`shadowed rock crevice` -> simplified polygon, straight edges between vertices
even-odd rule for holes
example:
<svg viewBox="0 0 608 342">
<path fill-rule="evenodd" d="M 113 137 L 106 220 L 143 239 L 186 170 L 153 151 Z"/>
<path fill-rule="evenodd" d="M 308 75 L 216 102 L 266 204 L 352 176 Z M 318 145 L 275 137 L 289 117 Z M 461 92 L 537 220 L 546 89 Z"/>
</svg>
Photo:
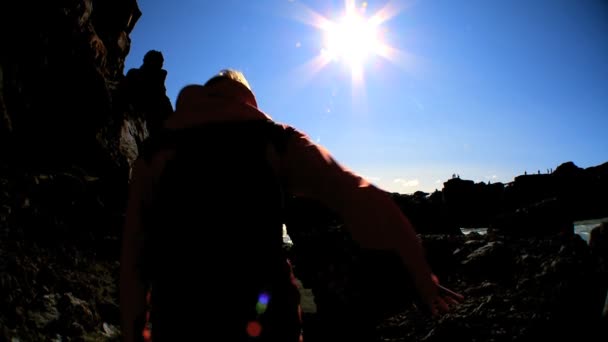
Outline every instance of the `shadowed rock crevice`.
<svg viewBox="0 0 608 342">
<path fill-rule="evenodd" d="M 145 134 L 139 129 L 124 129 L 133 119 L 128 113 L 118 112 L 113 100 L 123 76 L 124 62 L 130 48 L 130 39 L 128 35 L 141 14 L 135 1 L 106 1 L 78 0 L 73 1 L 48 2 L 3 4 L 1 14 L 3 51 L 0 61 L 2 84 L 0 97 L 2 105 L 2 140 L 8 143 L 2 146 L 3 161 L 10 160 L 21 167 L 34 168 L 64 167 L 74 164 L 96 175 L 107 173 L 119 168 L 126 172 L 131 158 L 123 151 L 129 149 L 121 144 L 144 140 Z M 131 139 L 118 139 L 124 135 L 131 135 Z"/>
</svg>

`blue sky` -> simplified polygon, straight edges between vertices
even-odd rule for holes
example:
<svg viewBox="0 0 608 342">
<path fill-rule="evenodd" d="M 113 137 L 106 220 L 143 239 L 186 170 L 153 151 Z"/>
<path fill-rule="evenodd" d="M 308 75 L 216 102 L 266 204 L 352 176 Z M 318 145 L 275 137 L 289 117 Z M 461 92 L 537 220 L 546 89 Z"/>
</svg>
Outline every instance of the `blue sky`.
<svg viewBox="0 0 608 342">
<path fill-rule="evenodd" d="M 260 108 L 277 121 L 295 126 L 331 151 L 336 160 L 386 190 L 404 193 L 442 189 L 442 183 L 454 174 L 477 181 L 508 182 L 520 174 L 547 170 L 570 160 L 581 167 L 595 166 L 608 160 L 608 2 L 600 0 L 479 0 L 457 1 L 440 0 L 355 2 L 362 16 L 368 18 L 383 8 L 390 8 L 393 16 L 379 26 L 384 42 L 400 52 L 399 58 L 369 57 L 363 67 L 363 81 L 353 82 L 350 67 L 342 61 L 332 61 L 316 72 L 307 66 L 326 46 L 323 31 L 309 23 L 311 11 L 335 22 L 344 13 L 345 1 L 258 0 L 184 1 L 139 0 L 142 16 L 131 34 L 132 44 L 125 68 L 139 67 L 144 54 L 151 49 L 160 50 L 165 58 L 167 94 L 173 103 L 179 90 L 187 84 L 204 82 L 221 68 L 235 68 L 244 72 L 256 94 Z"/>
</svg>

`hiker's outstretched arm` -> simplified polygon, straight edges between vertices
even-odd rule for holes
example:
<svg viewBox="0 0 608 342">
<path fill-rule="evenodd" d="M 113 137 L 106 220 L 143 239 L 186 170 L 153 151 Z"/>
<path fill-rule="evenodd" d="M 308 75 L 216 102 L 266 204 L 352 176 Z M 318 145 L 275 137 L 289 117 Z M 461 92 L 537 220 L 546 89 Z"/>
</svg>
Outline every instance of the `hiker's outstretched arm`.
<svg viewBox="0 0 608 342">
<path fill-rule="evenodd" d="M 141 331 L 136 331 L 136 327 L 140 322 L 145 313 L 145 287 L 139 276 L 138 265 L 143 245 L 142 226 L 142 213 L 144 197 L 146 193 L 146 182 L 145 165 L 143 160 L 137 162 L 134 168 L 133 177 L 129 191 L 129 198 L 125 220 L 122 241 L 122 246 L 120 270 L 120 301 L 121 325 L 123 341 L 128 342 L 134 341 L 140 337 Z"/>
<path fill-rule="evenodd" d="M 335 161 L 326 149 L 314 143 L 304 134 L 297 132 L 288 143 L 283 165 L 287 173 L 289 189 L 296 195 L 317 199 L 340 215 L 354 238 L 362 247 L 372 249 L 392 250 L 398 254 L 413 277 L 420 296 L 429 305 L 438 296 L 438 289 L 433 280 L 431 271 L 425 257 L 423 249 L 413 227 L 388 194 L 369 183 Z"/>
</svg>

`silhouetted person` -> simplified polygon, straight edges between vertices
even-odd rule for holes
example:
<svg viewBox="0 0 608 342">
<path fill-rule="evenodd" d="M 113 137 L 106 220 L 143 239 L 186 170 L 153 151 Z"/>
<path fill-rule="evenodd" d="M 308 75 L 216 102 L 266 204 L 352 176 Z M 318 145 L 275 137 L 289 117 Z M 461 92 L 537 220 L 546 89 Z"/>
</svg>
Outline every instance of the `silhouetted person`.
<svg viewBox="0 0 608 342">
<path fill-rule="evenodd" d="M 129 70 L 122 86 L 126 102 L 132 106 L 135 111 L 143 114 L 146 122 L 149 135 L 153 135 L 160 131 L 164 122 L 170 115 L 174 111 L 169 99 L 166 95 L 165 80 L 167 75 L 167 71 L 163 69 L 164 58 L 161 52 L 154 50 L 150 50 L 145 55 L 143 59 L 143 63 L 140 68 L 134 68 Z"/>
<path fill-rule="evenodd" d="M 147 290 L 151 288 L 151 307 L 152 337 L 154 342 L 171 341 L 213 340 L 236 341 L 248 341 L 255 337 L 258 341 L 296 342 L 301 336 L 299 296 L 289 262 L 284 255 L 282 233 L 284 193 L 318 200 L 341 216 L 353 237 L 363 248 L 391 251 L 398 255 L 411 276 L 421 302 L 433 315 L 445 312 L 462 297 L 442 287 L 432 274 L 414 229 L 387 192 L 381 190 L 336 162 L 326 149 L 316 144 L 305 134 L 289 126 L 276 123 L 258 108 L 255 98 L 243 74 L 226 69 L 203 85 L 189 85 L 181 90 L 176 103 L 176 111 L 165 123 L 164 129 L 149 145 L 135 165 L 126 216 L 121 263 L 121 315 L 124 341 L 132 341 L 140 336 L 145 319 Z"/>
</svg>

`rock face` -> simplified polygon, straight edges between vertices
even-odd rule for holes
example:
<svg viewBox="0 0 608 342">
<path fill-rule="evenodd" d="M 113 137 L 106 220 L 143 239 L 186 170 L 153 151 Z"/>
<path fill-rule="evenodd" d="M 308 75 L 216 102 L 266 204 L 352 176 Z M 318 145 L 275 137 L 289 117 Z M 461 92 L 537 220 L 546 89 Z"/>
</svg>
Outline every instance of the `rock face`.
<svg viewBox="0 0 608 342">
<path fill-rule="evenodd" d="M 420 233 L 442 233 L 459 234 L 459 227 L 490 227 L 496 230 L 503 230 L 515 234 L 532 236 L 549 235 L 572 230 L 572 221 L 608 217 L 608 163 L 585 169 L 580 168 L 571 162 L 560 165 L 553 173 L 523 175 L 516 177 L 514 181 L 508 184 L 498 183 L 491 184 L 479 183 L 455 177 L 445 182 L 442 190 L 429 195 L 420 191 L 410 195 L 392 194 L 395 201 L 409 218 Z"/>
<path fill-rule="evenodd" d="M 605 222 L 592 230 L 589 243 L 593 257 L 597 258 L 599 271 L 599 284 L 608 290 L 608 223 Z M 604 302 L 603 313 L 604 320 L 608 325 L 608 293 L 606 293 L 606 297 Z"/>
<path fill-rule="evenodd" d="M 124 61 L 130 49 L 129 34 L 141 14 L 135 0 L 76 0 L 72 1 L 46 1 L 3 3 L 0 9 L 0 40 L 3 44 L 0 59 L 0 137 L 3 143 L 1 152 L 4 160 L 10 160 L 21 167 L 47 168 L 77 165 L 90 173 L 98 175 L 120 168 L 125 172 L 130 160 L 123 152 L 133 147 L 120 145 L 137 143 L 145 138 L 145 134 L 136 123 L 137 119 L 115 108 L 113 100 L 123 75 Z"/>
<path fill-rule="evenodd" d="M 72 0 L 42 1 L 28 2 L 0 2 L 0 291 L 0 341 L 81 340 L 119 340 L 117 278 L 120 237 L 130 166 L 139 153 L 141 144 L 148 134 L 146 126 L 147 112 L 129 106 L 131 99 L 122 93 L 124 62 L 130 48 L 130 33 L 141 14 L 135 0 Z M 166 99 L 166 94 L 158 94 L 159 98 Z"/>
<path fill-rule="evenodd" d="M 339 239 L 348 257 L 338 258 L 339 252 L 317 248 L 317 265 L 313 280 L 307 286 L 312 287 L 318 310 L 317 315 L 306 316 L 304 334 L 308 341 L 347 340 L 386 341 L 512 341 L 561 340 L 602 341 L 607 337 L 601 318 L 602 305 L 607 288 L 600 280 L 603 276 L 601 268 L 585 242 L 577 236 L 544 238 L 514 238 L 506 236 L 474 236 L 421 235 L 433 269 L 445 285 L 465 295 L 465 301 L 437 321 L 411 305 L 416 302 L 409 281 L 402 268 L 387 255 L 383 256 L 352 248 L 347 239 Z M 308 269 L 299 267 L 296 260 L 295 265 L 296 276 L 306 278 Z M 295 249 L 301 239 L 296 235 L 293 239 Z M 340 235 L 335 227 L 331 235 Z"/>
<path fill-rule="evenodd" d="M 29 172 L 23 173 L 2 165 L 0 169 L 0 294 L 0 341 L 11 341 L 15 339 L 24 341 L 55 340 L 118 340 L 119 334 L 116 328 L 119 322 L 118 311 L 117 274 L 120 242 L 119 238 L 123 211 L 122 206 L 108 201 L 115 199 L 114 189 L 101 178 L 88 175 L 76 167 L 60 172 L 38 173 Z"/>
<path fill-rule="evenodd" d="M 59 247 L 43 243 L 33 244 L 29 241 L 20 242 L 2 240 L 0 244 L 0 292 L 4 294 L 0 299 L 0 340 L 5 341 L 85 340 L 90 341 L 119 341 L 120 334 L 116 327 L 119 323 L 119 310 L 117 298 L 116 276 L 118 271 L 118 263 L 114 254 L 109 258 L 101 258 L 90 251 L 83 251 L 82 247 L 68 246 Z"/>
</svg>

